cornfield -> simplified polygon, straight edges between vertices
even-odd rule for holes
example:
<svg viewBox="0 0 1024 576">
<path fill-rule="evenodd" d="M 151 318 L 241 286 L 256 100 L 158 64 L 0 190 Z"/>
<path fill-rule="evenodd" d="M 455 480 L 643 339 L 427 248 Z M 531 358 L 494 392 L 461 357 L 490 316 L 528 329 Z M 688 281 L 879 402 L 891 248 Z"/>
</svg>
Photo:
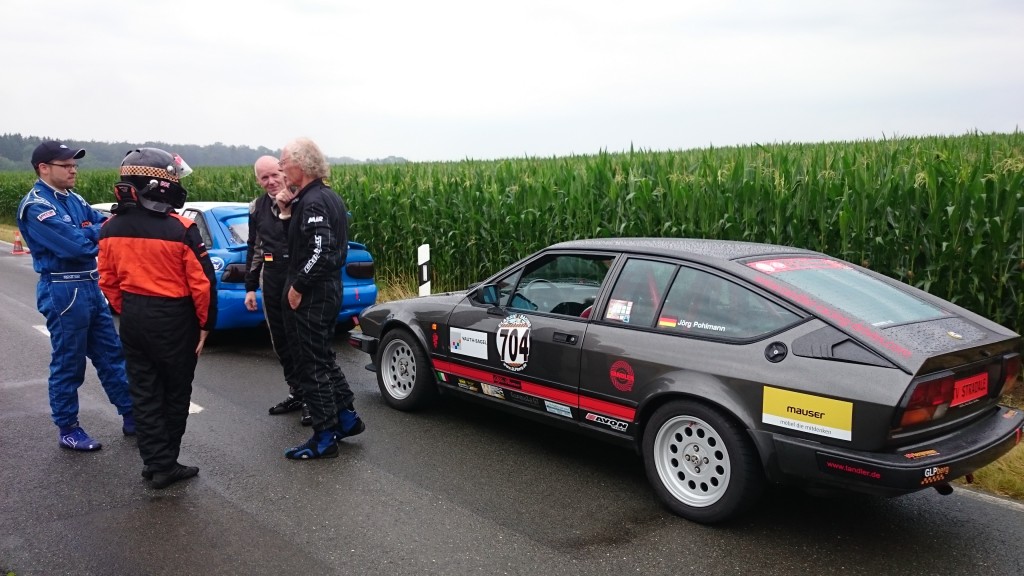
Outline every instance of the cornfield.
<svg viewBox="0 0 1024 576">
<path fill-rule="evenodd" d="M 544 159 L 538 158 L 389 165 L 335 166 L 330 180 L 353 214 L 352 237 L 368 245 L 377 262 L 379 278 L 414 283 L 416 246 L 431 244 L 434 290 L 461 288 L 485 277 L 509 263 L 551 243 L 576 238 L 622 236 L 668 236 L 731 239 L 784 244 L 816 250 L 863 265 L 947 299 L 1021 332 L 1024 327 L 1024 133 L 1018 133 L 811 144 L 779 144 L 669 152 L 637 151 Z M 248 200 L 260 193 L 249 167 L 198 169 L 186 182 L 192 200 Z M 11 214 L 35 177 L 30 173 L 0 173 L 0 213 Z M 78 191 L 91 202 L 111 201 L 115 170 L 80 173 Z"/>
</svg>

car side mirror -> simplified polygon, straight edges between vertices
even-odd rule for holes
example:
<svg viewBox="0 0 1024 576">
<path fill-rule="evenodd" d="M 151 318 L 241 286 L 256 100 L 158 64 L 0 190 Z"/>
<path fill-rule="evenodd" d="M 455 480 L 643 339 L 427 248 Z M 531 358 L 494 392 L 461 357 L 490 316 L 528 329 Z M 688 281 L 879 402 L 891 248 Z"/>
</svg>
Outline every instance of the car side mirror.
<svg viewBox="0 0 1024 576">
<path fill-rule="evenodd" d="M 476 301 L 489 306 L 497 306 L 499 302 L 499 294 L 496 285 L 492 284 L 488 284 L 477 287 L 474 291 L 473 299 Z"/>
</svg>

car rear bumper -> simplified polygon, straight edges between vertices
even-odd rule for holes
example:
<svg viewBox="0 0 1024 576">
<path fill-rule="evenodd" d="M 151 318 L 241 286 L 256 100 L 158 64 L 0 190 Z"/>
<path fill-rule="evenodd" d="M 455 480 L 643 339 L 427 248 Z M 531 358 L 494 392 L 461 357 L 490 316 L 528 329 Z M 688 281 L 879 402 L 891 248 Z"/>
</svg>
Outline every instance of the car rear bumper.
<svg viewBox="0 0 1024 576">
<path fill-rule="evenodd" d="M 797 482 L 839 487 L 865 493 L 889 496 L 905 494 L 948 482 L 971 473 L 999 458 L 1021 442 L 1024 431 L 1024 412 L 1000 405 L 988 416 L 946 436 L 891 452 L 863 452 L 819 443 L 809 440 L 756 430 L 755 437 L 763 447 L 765 442 L 774 448 L 773 471 Z"/>
<path fill-rule="evenodd" d="M 368 336 L 360 332 L 351 332 L 349 335 L 349 343 L 354 347 L 368 354 L 372 357 L 375 356 L 378 345 L 378 339 L 374 337 Z"/>
<path fill-rule="evenodd" d="M 217 293 L 218 314 L 217 318 L 216 329 L 228 329 L 251 328 L 265 324 L 261 300 L 257 298 L 257 311 L 249 311 L 245 306 L 244 301 L 246 292 L 242 290 L 230 289 L 219 289 Z"/>
</svg>

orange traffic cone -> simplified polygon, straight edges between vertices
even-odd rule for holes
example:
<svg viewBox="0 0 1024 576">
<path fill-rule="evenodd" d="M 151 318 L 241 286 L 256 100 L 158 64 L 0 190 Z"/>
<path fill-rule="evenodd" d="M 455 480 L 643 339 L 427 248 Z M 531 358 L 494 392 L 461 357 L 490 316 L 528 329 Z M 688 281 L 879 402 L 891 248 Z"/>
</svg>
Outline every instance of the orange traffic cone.
<svg viewBox="0 0 1024 576">
<path fill-rule="evenodd" d="M 13 248 L 11 254 L 16 255 L 30 254 L 30 250 L 23 246 L 22 239 L 19 231 L 15 231 L 15 234 Z"/>
</svg>

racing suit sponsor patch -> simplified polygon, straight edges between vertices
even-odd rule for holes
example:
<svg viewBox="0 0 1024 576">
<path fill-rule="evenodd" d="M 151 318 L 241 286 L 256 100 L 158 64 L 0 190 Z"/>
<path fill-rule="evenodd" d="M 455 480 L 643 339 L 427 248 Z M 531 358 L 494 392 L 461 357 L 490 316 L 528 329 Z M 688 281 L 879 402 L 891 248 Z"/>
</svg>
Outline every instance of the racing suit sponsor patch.
<svg viewBox="0 0 1024 576">
<path fill-rule="evenodd" d="M 37 218 L 38 221 L 43 221 L 47 219 L 56 215 L 56 211 L 52 209 L 44 212 L 38 215 Z"/>
</svg>

